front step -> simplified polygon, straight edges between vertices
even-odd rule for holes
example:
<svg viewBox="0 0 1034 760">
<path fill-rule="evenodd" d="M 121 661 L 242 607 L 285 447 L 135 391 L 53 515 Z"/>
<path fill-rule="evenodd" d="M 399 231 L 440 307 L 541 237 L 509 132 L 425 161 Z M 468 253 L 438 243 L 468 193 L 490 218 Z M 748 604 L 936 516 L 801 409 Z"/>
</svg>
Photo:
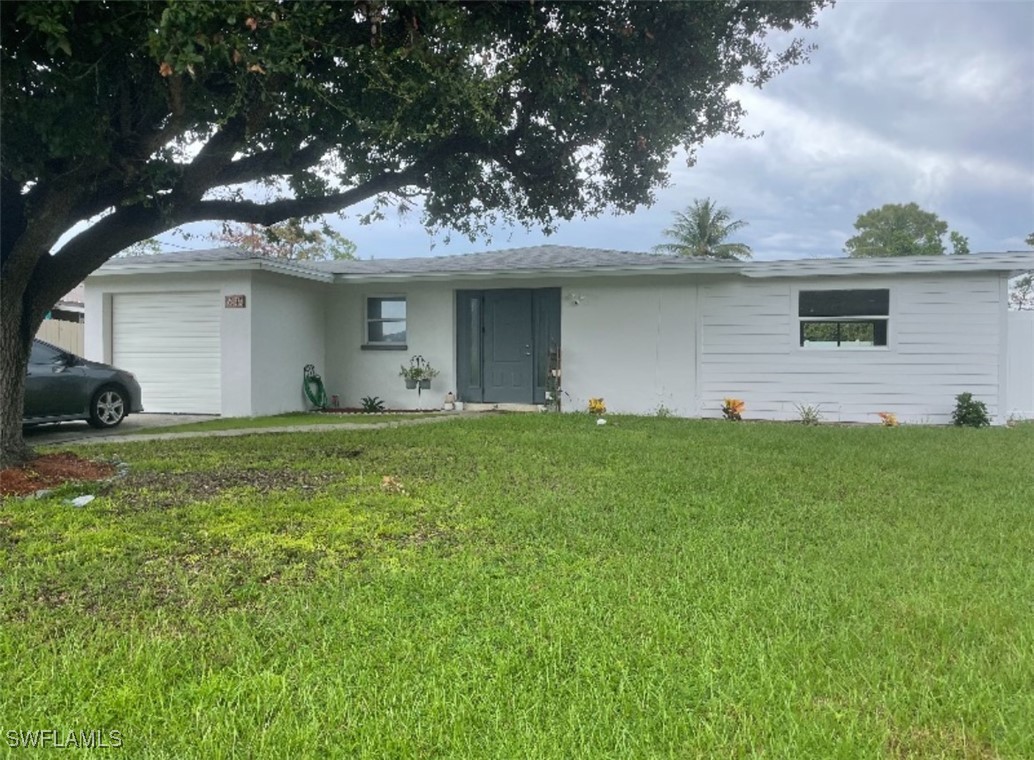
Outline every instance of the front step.
<svg viewBox="0 0 1034 760">
<path fill-rule="evenodd" d="M 545 407 L 540 405 L 533 404 L 511 403 L 463 403 L 463 411 L 472 412 L 504 411 L 507 412 L 540 412 L 544 411 Z"/>
</svg>

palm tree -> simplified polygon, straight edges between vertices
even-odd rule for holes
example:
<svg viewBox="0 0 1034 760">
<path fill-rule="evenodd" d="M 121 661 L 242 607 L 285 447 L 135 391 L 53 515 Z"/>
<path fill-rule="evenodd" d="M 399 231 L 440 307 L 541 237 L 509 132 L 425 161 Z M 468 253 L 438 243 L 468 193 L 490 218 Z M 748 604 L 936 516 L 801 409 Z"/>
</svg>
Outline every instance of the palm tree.
<svg viewBox="0 0 1034 760">
<path fill-rule="evenodd" d="M 732 220 L 730 209 L 719 208 L 715 202 L 706 198 L 694 200 L 693 205 L 684 212 L 676 212 L 676 222 L 663 233 L 673 241 L 657 245 L 654 250 L 658 252 L 690 257 L 703 257 L 730 260 L 751 257 L 751 248 L 746 244 L 724 242 L 730 234 L 746 226 L 747 222 L 740 220 Z"/>
</svg>

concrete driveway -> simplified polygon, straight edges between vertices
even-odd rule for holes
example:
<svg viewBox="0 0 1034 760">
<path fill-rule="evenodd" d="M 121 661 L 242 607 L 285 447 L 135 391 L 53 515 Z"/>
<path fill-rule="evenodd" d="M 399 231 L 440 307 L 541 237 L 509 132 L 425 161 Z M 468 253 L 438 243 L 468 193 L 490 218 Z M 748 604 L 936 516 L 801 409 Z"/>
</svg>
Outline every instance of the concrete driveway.
<svg viewBox="0 0 1034 760">
<path fill-rule="evenodd" d="M 100 430 L 92 428 L 85 422 L 69 422 L 28 427 L 24 429 L 25 440 L 28 445 L 35 446 L 76 442 L 96 438 L 120 437 L 124 435 L 146 433 L 159 428 L 164 427 L 208 420 L 218 418 L 212 415 L 163 414 L 149 413 L 128 415 L 121 425 L 112 429 Z"/>
</svg>

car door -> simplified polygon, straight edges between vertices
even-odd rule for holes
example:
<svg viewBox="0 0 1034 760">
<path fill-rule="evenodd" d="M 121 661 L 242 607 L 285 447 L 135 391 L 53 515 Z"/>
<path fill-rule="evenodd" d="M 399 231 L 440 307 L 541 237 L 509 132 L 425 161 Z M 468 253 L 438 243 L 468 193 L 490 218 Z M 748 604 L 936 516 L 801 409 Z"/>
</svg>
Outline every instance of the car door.
<svg viewBox="0 0 1034 760">
<path fill-rule="evenodd" d="M 82 415 L 87 408 L 89 400 L 85 398 L 85 370 L 69 361 L 70 355 L 50 345 L 36 341 L 33 345 L 28 362 L 25 390 L 24 417 L 28 418 Z"/>
</svg>

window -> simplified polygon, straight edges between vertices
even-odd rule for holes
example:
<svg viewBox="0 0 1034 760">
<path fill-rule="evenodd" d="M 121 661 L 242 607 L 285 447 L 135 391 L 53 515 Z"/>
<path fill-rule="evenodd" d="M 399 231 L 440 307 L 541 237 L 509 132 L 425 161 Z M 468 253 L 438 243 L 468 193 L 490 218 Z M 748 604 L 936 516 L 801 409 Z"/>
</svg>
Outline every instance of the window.
<svg viewBox="0 0 1034 760">
<path fill-rule="evenodd" d="M 30 353 L 29 364 L 51 364 L 59 362 L 64 356 L 63 352 L 53 347 L 38 341 L 34 341 Z"/>
<path fill-rule="evenodd" d="M 367 299 L 366 318 L 366 345 L 372 347 L 397 348 L 406 348 L 406 299 L 402 296 L 393 296 L 389 297 L 371 297 Z"/>
<path fill-rule="evenodd" d="M 889 290 L 885 289 L 867 290 L 826 290 L 799 291 L 800 346 L 807 348 L 862 348 L 885 347 L 887 343 L 889 308 Z"/>
</svg>

